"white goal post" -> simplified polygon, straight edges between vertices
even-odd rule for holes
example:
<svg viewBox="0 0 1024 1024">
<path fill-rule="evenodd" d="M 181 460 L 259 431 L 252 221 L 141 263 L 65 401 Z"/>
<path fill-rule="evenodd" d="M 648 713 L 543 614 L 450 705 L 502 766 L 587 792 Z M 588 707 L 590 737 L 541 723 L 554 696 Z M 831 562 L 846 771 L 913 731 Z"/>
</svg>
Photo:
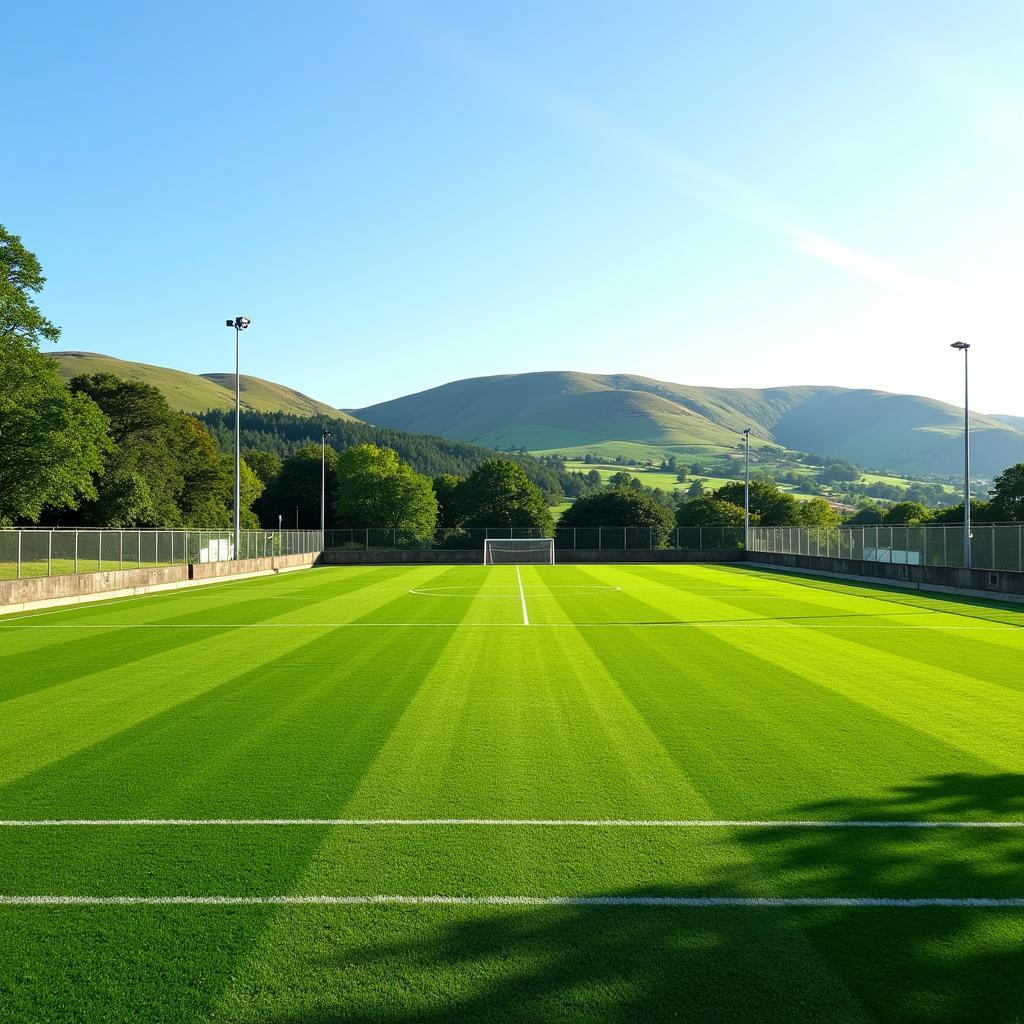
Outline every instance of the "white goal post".
<svg viewBox="0 0 1024 1024">
<path fill-rule="evenodd" d="M 554 538 L 536 538 L 506 539 L 488 538 L 484 540 L 483 557 L 484 564 L 554 564 L 555 560 Z"/>
</svg>

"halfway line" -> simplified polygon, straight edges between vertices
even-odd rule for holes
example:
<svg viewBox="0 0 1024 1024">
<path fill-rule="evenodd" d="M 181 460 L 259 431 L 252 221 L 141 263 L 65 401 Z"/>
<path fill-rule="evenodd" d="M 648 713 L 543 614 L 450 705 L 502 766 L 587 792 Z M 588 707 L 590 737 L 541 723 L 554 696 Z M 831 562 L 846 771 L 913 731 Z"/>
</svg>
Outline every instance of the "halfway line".
<svg viewBox="0 0 1024 1024">
<path fill-rule="evenodd" d="M 658 896 L 554 896 L 544 897 L 523 896 L 367 895 L 175 896 L 76 896 L 44 895 L 0 896 L 0 906 L 187 906 L 338 905 L 528 906 L 706 908 L 724 907 L 777 908 L 821 907 L 872 908 L 1005 908 L 1024 909 L 1024 898 L 957 898 L 939 897 L 917 898 L 845 897 L 756 897 L 706 896 L 684 897 Z"/>
<path fill-rule="evenodd" d="M 523 626 L 529 626 L 529 622 L 525 595 L 521 578 L 519 565 L 517 563 L 516 567 L 516 571 L 522 610 L 523 622 Z"/>
<path fill-rule="evenodd" d="M 813 820 L 728 819 L 716 820 L 694 819 L 544 819 L 452 818 L 271 818 L 249 819 L 213 818 L 150 818 L 82 819 L 0 819 L 0 827 L 101 827 L 124 826 L 185 827 L 215 826 L 220 827 L 298 826 L 337 827 L 384 826 L 407 827 L 533 827 L 726 829 L 731 828 L 842 829 L 1024 829 L 1023 820 L 985 821 L 917 820 Z"/>
</svg>

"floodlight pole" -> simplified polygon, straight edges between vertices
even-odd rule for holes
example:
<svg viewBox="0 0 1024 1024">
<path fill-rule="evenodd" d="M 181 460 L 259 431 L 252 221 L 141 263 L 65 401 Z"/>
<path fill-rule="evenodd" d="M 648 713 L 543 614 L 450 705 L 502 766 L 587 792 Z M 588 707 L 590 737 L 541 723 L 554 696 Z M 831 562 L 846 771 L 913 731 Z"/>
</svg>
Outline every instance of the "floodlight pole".
<svg viewBox="0 0 1024 1024">
<path fill-rule="evenodd" d="M 331 431 L 322 428 L 321 433 L 322 456 L 321 461 L 321 491 L 320 514 L 320 527 L 322 536 L 325 530 L 325 471 L 326 439 L 331 437 Z"/>
<path fill-rule="evenodd" d="M 963 486 L 964 502 L 963 545 L 964 549 L 963 562 L 964 567 L 969 569 L 972 565 L 971 544 L 971 504 L 970 481 L 969 388 L 968 369 L 968 351 L 971 345 L 963 341 L 957 341 L 950 347 L 962 351 L 964 356 L 964 482 Z"/>
<path fill-rule="evenodd" d="M 746 427 L 743 431 L 745 455 L 745 474 L 744 497 L 744 548 L 749 551 L 750 510 L 749 512 L 750 505 L 749 501 L 750 493 L 749 452 L 749 444 L 751 429 Z"/>
<path fill-rule="evenodd" d="M 235 330 L 236 338 L 235 408 L 234 469 L 233 534 L 234 558 L 239 559 L 240 543 L 240 332 L 248 327 L 250 323 L 250 319 L 241 315 L 226 321 L 226 326 Z"/>
</svg>

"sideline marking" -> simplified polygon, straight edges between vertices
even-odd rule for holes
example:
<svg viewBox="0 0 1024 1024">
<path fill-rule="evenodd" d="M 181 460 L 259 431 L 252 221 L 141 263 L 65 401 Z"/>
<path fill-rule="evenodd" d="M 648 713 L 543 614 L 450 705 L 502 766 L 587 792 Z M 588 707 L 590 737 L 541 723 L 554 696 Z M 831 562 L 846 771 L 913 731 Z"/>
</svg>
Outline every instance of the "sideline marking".
<svg viewBox="0 0 1024 1024">
<path fill-rule="evenodd" d="M 521 577 L 519 565 L 517 563 L 516 568 L 516 572 L 521 602 L 523 621 L 523 626 L 530 626 L 527 610 L 526 600 Z"/>
<path fill-rule="evenodd" d="M 649 819 L 540 819 L 454 818 L 271 818 L 249 819 L 214 818 L 148 818 L 82 819 L 0 819 L 0 827 L 28 828 L 138 826 L 175 827 L 211 826 L 242 827 L 283 826 L 355 827 L 366 826 L 424 827 L 433 826 L 518 827 L 728 829 L 756 828 L 767 829 L 1024 829 L 1024 820 L 985 821 L 919 820 L 837 820 Z"/>
<path fill-rule="evenodd" d="M 217 906 L 308 905 L 394 905 L 630 907 L 695 908 L 734 907 L 769 908 L 866 908 L 1007 908 L 1024 909 L 1024 898 L 940 897 L 910 898 L 873 897 L 753 897 L 713 896 L 676 897 L 668 896 L 501 896 L 381 895 L 148 896 L 0 895 L 0 906 L 124 906 L 213 905 Z"/>
<path fill-rule="evenodd" d="M 952 624 L 820 623 L 787 622 L 764 619 L 697 621 L 670 620 L 658 621 L 610 621 L 548 622 L 533 624 L 538 628 L 581 628 L 604 627 L 645 628 L 702 628 L 712 630 L 730 628 L 768 629 L 847 630 L 1005 631 L 1014 632 L 1024 629 L 1024 625 L 1010 622 L 979 626 Z M 360 621 L 288 622 L 261 621 L 242 623 L 212 623 L 208 622 L 186 623 L 50 623 L 22 625 L 17 621 L 0 622 L 0 629 L 46 630 L 51 629 L 264 629 L 297 628 L 335 629 L 344 627 L 361 628 L 506 628 L 519 624 L 483 622 L 365 622 Z"/>
</svg>

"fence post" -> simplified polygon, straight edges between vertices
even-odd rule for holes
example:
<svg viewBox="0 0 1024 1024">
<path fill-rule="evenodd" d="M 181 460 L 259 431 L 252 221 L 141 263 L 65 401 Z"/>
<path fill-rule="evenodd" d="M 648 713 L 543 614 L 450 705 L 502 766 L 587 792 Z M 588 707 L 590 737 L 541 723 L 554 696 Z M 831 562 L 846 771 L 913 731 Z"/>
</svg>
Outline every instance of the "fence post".
<svg viewBox="0 0 1024 1024">
<path fill-rule="evenodd" d="M 22 565 L 22 532 L 19 528 L 17 532 L 17 550 L 16 573 L 16 578 L 20 579 L 22 575 L 21 565 Z"/>
<path fill-rule="evenodd" d="M 123 537 L 124 533 L 123 529 L 119 531 L 119 570 L 123 570 Z"/>
<path fill-rule="evenodd" d="M 154 531 L 154 563 L 158 565 L 159 563 L 159 531 Z"/>
<path fill-rule="evenodd" d="M 75 540 L 74 545 L 74 574 L 78 574 L 79 570 L 78 563 L 79 541 L 79 531 L 76 529 L 74 533 Z"/>
<path fill-rule="evenodd" d="M 52 547 L 53 531 L 52 529 L 48 531 L 48 544 L 47 567 L 47 576 L 52 575 Z"/>
<path fill-rule="evenodd" d="M 98 544 L 97 567 L 97 571 L 102 571 L 102 543 L 103 531 L 101 530 L 98 534 Z"/>
</svg>

